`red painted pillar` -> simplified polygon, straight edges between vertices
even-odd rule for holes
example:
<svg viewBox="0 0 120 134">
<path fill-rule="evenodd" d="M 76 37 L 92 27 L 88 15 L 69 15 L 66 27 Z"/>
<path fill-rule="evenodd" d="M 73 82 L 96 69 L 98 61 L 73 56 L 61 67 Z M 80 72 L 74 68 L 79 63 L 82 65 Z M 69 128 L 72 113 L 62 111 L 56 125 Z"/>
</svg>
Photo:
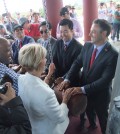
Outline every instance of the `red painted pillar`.
<svg viewBox="0 0 120 134">
<path fill-rule="evenodd" d="M 89 34 L 92 23 L 94 19 L 98 18 L 98 0 L 83 0 L 83 9 L 84 23 L 84 39 L 85 41 L 89 41 L 90 39 L 90 38 Z"/>
<path fill-rule="evenodd" d="M 46 0 L 47 14 L 48 19 L 49 21 L 52 25 L 52 36 L 55 37 L 56 37 L 56 31 L 57 25 L 60 20 L 60 15 L 59 14 L 60 10 L 63 6 L 63 1 L 61 0 Z"/>
</svg>

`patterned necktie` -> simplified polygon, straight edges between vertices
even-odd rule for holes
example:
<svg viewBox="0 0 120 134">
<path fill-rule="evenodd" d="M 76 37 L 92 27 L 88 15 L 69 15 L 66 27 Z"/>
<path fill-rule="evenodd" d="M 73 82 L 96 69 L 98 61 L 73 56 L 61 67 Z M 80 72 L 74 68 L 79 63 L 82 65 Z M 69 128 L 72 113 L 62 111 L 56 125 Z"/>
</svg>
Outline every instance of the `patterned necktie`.
<svg viewBox="0 0 120 134">
<path fill-rule="evenodd" d="M 67 44 L 64 44 L 64 49 L 66 52 L 67 48 Z"/>
<path fill-rule="evenodd" d="M 23 44 L 21 40 L 19 43 L 19 47 L 21 48 Z"/>
<path fill-rule="evenodd" d="M 90 69 L 95 59 L 97 51 L 97 48 L 95 48 L 92 54 L 90 62 Z"/>
</svg>

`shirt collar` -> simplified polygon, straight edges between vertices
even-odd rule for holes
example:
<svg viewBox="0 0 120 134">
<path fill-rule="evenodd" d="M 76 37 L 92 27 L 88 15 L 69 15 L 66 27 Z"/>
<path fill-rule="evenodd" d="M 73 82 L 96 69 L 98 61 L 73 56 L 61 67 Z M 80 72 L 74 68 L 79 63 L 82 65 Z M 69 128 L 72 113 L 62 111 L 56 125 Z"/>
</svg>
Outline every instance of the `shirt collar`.
<svg viewBox="0 0 120 134">
<path fill-rule="evenodd" d="M 66 41 L 63 41 L 65 45 L 66 43 L 67 47 L 70 43 L 72 39 L 71 40 L 64 42 Z"/>
<path fill-rule="evenodd" d="M 23 40 L 19 40 L 18 38 L 18 42 L 21 42 L 22 41 L 23 43 L 25 36 L 21 39 Z"/>
<path fill-rule="evenodd" d="M 107 43 L 106 41 L 105 43 L 99 46 L 98 47 L 95 43 L 94 46 L 94 50 L 96 47 L 99 52 L 104 48 L 104 47 Z"/>
</svg>

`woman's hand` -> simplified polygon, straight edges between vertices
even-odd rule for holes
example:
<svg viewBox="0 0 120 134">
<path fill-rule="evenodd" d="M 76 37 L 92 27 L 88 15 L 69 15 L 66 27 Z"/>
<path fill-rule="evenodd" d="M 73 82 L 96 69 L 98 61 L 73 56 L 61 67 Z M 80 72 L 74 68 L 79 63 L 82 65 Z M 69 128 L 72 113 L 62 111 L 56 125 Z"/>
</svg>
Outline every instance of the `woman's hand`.
<svg viewBox="0 0 120 134">
<path fill-rule="evenodd" d="M 70 88 L 64 91 L 63 92 L 63 101 L 62 102 L 66 104 L 67 104 L 69 100 L 72 95 L 73 88 Z"/>
<path fill-rule="evenodd" d="M 55 66 L 54 63 L 51 63 L 49 66 L 48 76 L 52 76 L 55 70 Z"/>
</svg>

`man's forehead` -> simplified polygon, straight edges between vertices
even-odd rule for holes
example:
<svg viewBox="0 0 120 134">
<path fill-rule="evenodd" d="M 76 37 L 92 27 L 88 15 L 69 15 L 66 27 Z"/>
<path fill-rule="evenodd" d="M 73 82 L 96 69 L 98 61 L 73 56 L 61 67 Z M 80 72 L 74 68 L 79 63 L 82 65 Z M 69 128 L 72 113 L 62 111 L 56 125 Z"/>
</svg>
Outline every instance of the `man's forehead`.
<svg viewBox="0 0 120 134">
<path fill-rule="evenodd" d="M 100 29 L 100 26 L 97 24 L 92 24 L 91 29 Z"/>
<path fill-rule="evenodd" d="M 48 26 L 44 25 L 39 28 L 41 29 L 47 29 L 47 27 Z"/>
<path fill-rule="evenodd" d="M 69 29 L 68 25 L 61 26 L 60 24 L 60 29 Z"/>
</svg>

